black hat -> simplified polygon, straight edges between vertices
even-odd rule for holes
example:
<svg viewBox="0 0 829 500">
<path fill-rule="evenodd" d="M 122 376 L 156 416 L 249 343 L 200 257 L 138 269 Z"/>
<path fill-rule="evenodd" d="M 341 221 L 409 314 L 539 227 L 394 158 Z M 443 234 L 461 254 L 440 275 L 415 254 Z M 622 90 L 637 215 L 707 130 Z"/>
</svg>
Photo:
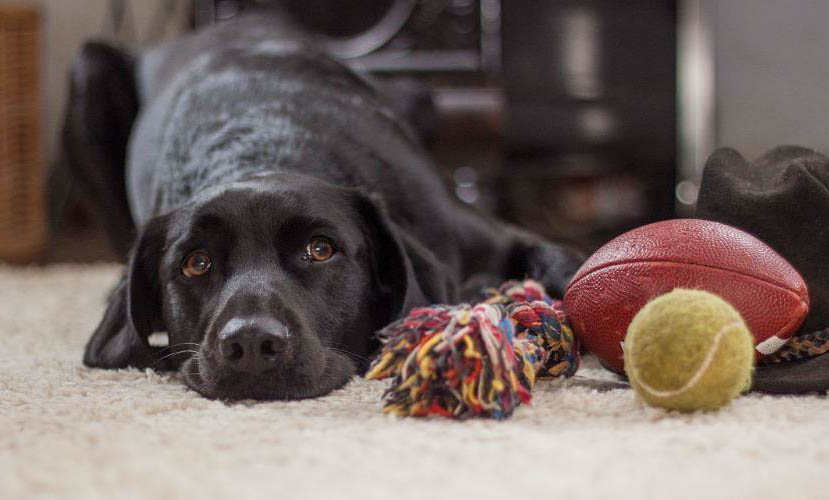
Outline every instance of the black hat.
<svg viewBox="0 0 829 500">
<path fill-rule="evenodd" d="M 799 331 L 768 363 L 761 364 L 756 370 L 753 389 L 766 392 L 791 393 L 829 390 L 829 354 L 823 355 L 829 348 L 829 158 L 812 150 L 794 146 L 779 146 L 751 163 L 731 148 L 719 149 L 706 161 L 697 206 L 697 217 L 724 223 L 745 230 L 765 242 L 785 258 L 800 272 L 807 284 L 810 300 L 810 311 Z"/>
</svg>

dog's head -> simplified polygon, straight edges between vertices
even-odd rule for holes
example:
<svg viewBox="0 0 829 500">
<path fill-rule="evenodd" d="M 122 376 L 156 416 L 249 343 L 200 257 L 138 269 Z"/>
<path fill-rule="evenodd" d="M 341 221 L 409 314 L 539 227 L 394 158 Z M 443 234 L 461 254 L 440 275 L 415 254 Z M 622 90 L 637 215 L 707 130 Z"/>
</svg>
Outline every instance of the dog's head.
<svg viewBox="0 0 829 500">
<path fill-rule="evenodd" d="M 293 399 L 320 396 L 344 384 L 361 366 L 374 347 L 373 333 L 411 306 L 449 299 L 449 275 L 432 255 L 414 243 L 390 219 L 380 200 L 357 191 L 298 176 L 288 181 L 283 175 L 278 182 L 241 183 L 203 194 L 185 207 L 147 222 L 135 245 L 126 276 L 116 289 L 106 315 L 87 346 L 85 364 L 106 367 L 130 366 L 180 369 L 186 384 L 207 397 L 226 399 Z M 148 337 L 155 331 L 167 331 L 170 346 L 163 350 L 149 345 Z"/>
</svg>

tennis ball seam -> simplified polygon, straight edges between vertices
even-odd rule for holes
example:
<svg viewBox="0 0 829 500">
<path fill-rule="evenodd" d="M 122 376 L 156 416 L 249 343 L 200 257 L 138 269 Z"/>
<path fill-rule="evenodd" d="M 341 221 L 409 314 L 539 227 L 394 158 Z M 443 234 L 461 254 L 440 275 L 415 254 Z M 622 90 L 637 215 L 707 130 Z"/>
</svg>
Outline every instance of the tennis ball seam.
<svg viewBox="0 0 829 500">
<path fill-rule="evenodd" d="M 733 328 L 740 328 L 743 324 L 743 320 L 738 320 L 727 324 L 721 328 L 715 335 L 714 340 L 703 361 L 692 377 L 681 388 L 672 390 L 662 390 L 654 388 L 641 379 L 635 366 L 631 363 L 630 370 L 632 371 L 631 376 L 636 381 L 640 388 L 654 397 L 663 398 L 673 397 L 681 395 L 695 387 L 706 373 L 716 355 L 719 346 L 727 331 Z"/>
</svg>

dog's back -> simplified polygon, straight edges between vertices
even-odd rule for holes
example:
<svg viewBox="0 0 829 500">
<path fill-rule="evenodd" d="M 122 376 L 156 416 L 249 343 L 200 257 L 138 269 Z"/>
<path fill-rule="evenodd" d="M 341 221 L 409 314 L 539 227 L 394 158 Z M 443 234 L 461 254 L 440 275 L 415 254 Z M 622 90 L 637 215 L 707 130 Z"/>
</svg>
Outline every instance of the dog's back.
<svg viewBox="0 0 829 500">
<path fill-rule="evenodd" d="M 413 213 L 401 213 L 421 199 L 445 190 L 433 175 L 422 175 L 423 170 L 433 168 L 413 133 L 370 84 L 340 64 L 300 41 L 283 41 L 269 24 L 270 17 L 243 17 L 142 56 L 137 73 L 143 110 L 133 131 L 126 170 L 131 211 L 138 225 L 155 215 L 168 212 L 209 187 L 284 171 L 297 172 L 320 178 L 333 184 L 356 187 L 381 194 L 392 203 L 391 212 L 402 219 L 436 218 L 429 208 Z M 449 203 L 448 196 L 438 196 L 442 203 Z"/>
</svg>

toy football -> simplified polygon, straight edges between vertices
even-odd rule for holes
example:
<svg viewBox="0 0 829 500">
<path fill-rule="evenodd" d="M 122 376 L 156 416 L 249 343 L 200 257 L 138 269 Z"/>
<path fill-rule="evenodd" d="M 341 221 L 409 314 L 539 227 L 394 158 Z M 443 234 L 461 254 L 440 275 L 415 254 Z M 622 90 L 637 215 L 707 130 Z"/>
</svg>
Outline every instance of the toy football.
<svg viewBox="0 0 829 500">
<path fill-rule="evenodd" d="M 632 317 L 651 299 L 678 288 L 706 290 L 720 296 L 738 310 L 752 333 L 755 343 L 755 355 L 759 359 L 778 350 L 799 327 L 808 312 L 809 299 L 805 282 L 793 267 L 766 244 L 741 230 L 719 223 L 694 219 L 676 219 L 649 224 L 620 235 L 602 247 L 586 261 L 573 278 L 565 293 L 564 307 L 575 333 L 585 346 L 599 358 L 604 366 L 618 373 L 624 373 L 623 342 Z"/>
</svg>

